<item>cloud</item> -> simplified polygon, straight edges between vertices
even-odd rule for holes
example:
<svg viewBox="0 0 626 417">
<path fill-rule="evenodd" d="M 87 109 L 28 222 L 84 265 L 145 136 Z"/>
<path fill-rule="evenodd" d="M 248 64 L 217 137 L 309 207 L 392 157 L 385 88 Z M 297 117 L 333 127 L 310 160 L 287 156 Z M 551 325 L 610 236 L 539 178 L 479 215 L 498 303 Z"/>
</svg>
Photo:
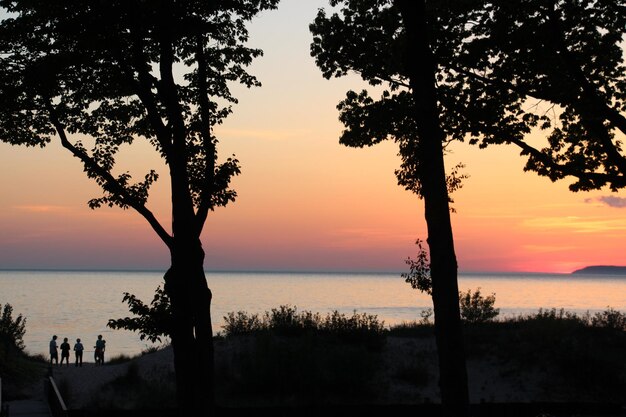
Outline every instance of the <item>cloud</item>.
<svg viewBox="0 0 626 417">
<path fill-rule="evenodd" d="M 523 224 L 527 227 L 549 232 L 554 232 L 558 230 L 566 230 L 572 233 L 601 233 L 618 232 L 623 233 L 626 229 L 626 222 L 622 219 L 590 218 L 586 218 L 575 216 L 566 216 L 564 217 L 543 217 L 525 220 Z"/>
<path fill-rule="evenodd" d="M 611 207 L 618 208 L 626 208 L 626 198 L 624 198 L 613 196 L 602 196 L 597 198 L 597 201 L 599 201 Z M 587 202 L 588 198 L 586 201 Z"/>
<path fill-rule="evenodd" d="M 14 208 L 20 211 L 35 213 L 63 212 L 70 211 L 70 208 L 62 206 L 48 205 L 22 205 L 18 206 L 14 206 Z"/>
<path fill-rule="evenodd" d="M 574 250 L 580 248 L 578 246 L 566 245 L 534 245 L 523 245 L 523 248 L 527 251 L 533 253 L 543 253 L 564 252 Z"/>
</svg>

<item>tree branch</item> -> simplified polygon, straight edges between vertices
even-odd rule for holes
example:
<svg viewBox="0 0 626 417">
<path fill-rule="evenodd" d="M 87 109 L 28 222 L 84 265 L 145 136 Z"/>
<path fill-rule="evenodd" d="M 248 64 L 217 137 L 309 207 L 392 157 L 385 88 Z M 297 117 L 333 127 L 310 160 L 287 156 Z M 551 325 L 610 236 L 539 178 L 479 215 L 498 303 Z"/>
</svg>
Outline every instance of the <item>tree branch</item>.
<svg viewBox="0 0 626 417">
<path fill-rule="evenodd" d="M 564 31 L 562 23 L 555 9 L 556 2 L 548 17 L 553 35 L 552 40 L 558 53 L 566 63 L 570 75 L 583 92 L 581 96 L 573 105 L 580 114 L 584 124 L 589 130 L 594 131 L 607 157 L 622 173 L 626 173 L 626 158 L 621 154 L 612 140 L 608 130 L 604 125 L 603 120 L 610 120 L 621 132 L 626 133 L 626 119 L 618 112 L 612 111 L 593 83 L 587 78 L 577 60 L 567 47 L 564 37 Z"/>
<path fill-rule="evenodd" d="M 179 103 L 178 93 L 172 70 L 174 62 L 173 58 L 174 54 L 171 36 L 171 28 L 172 22 L 167 19 L 171 16 L 163 16 L 162 23 L 160 30 L 161 34 L 159 41 L 160 47 L 160 57 L 159 61 L 160 81 L 157 85 L 158 90 L 163 99 L 168 118 L 168 125 L 172 130 L 173 135 L 172 140 L 173 145 L 179 151 L 185 147 L 185 140 L 186 132 L 182 109 Z M 161 10 L 161 14 L 166 14 L 168 10 Z"/>
<path fill-rule="evenodd" d="M 131 70 L 125 68 L 128 77 L 131 81 L 135 88 L 137 95 L 144 105 L 147 111 L 148 117 L 153 128 L 154 128 L 157 140 L 167 159 L 171 154 L 171 136 L 159 113 L 158 107 L 152 92 L 153 78 L 147 69 L 147 62 L 141 58 L 143 55 L 143 49 L 139 39 L 135 39 L 133 43 L 132 64 L 130 69 L 134 69 L 138 75 L 138 79 L 135 78 Z M 122 58 L 119 62 L 125 62 Z"/>
<path fill-rule="evenodd" d="M 203 35 L 198 35 L 196 39 L 196 60 L 198 67 L 198 87 L 200 116 L 201 122 L 200 131 L 202 138 L 205 155 L 205 162 L 204 185 L 201 191 L 200 202 L 196 215 L 196 219 L 199 231 L 201 232 L 211 207 L 211 203 L 214 184 L 215 166 L 215 144 L 212 138 L 211 129 L 212 129 L 210 119 L 211 115 L 209 99 L 207 93 L 208 88 L 207 83 L 207 64 L 204 55 L 204 50 Z"/>
<path fill-rule="evenodd" d="M 611 175 L 595 172 L 583 172 L 578 169 L 574 168 L 555 162 L 554 159 L 537 149 L 523 141 L 518 139 L 512 139 L 507 141 L 516 145 L 522 150 L 524 154 L 527 154 L 538 160 L 547 167 L 565 176 L 572 176 L 584 180 L 589 180 L 595 183 L 611 183 L 620 188 L 626 185 L 626 175 L 619 176 Z"/>
<path fill-rule="evenodd" d="M 150 210 L 146 208 L 144 204 L 136 200 L 133 196 L 129 194 L 125 187 L 118 182 L 112 175 L 84 152 L 71 143 L 68 138 L 63 125 L 56 115 L 56 112 L 50 100 L 45 98 L 45 104 L 49 114 L 50 119 L 58 134 L 63 147 L 67 149 L 76 157 L 81 160 L 87 170 L 96 174 L 106 185 L 113 192 L 122 198 L 123 202 L 131 207 L 145 218 L 157 234 L 170 249 L 173 243 L 171 235 L 164 229 Z"/>
<path fill-rule="evenodd" d="M 564 103 L 556 97 L 551 97 L 549 93 L 536 91 L 504 81 L 491 79 L 472 72 L 458 68 L 450 68 L 462 74 L 480 81 L 487 85 L 490 85 L 509 90 L 522 95 L 541 100 L 546 100 L 561 105 L 565 105 L 569 104 L 575 107 L 584 121 L 584 125 L 590 130 L 593 131 L 605 151 L 606 155 L 617 168 L 624 174 L 626 174 L 626 158 L 620 154 L 618 150 L 608 134 L 606 127 L 597 118 L 611 122 L 618 129 L 626 133 L 626 119 L 618 112 L 610 107 L 592 90 L 590 92 L 590 86 L 582 85 L 587 97 L 587 103 L 581 99 L 574 103 Z M 554 164 L 554 169 L 559 169 L 564 165 Z M 580 177 L 572 173 L 568 174 Z M 589 83 L 586 80 L 580 81 Z"/>
</svg>

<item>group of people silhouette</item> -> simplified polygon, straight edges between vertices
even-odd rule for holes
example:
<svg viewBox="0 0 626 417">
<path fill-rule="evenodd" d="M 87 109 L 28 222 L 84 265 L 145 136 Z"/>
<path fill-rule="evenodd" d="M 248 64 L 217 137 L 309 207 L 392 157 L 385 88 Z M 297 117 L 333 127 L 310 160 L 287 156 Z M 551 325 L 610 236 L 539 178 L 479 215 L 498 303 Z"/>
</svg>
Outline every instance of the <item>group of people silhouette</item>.
<svg viewBox="0 0 626 417">
<path fill-rule="evenodd" d="M 53 335 L 49 343 L 50 365 L 54 362 L 58 367 L 59 363 L 59 358 L 58 351 L 60 348 L 61 354 L 61 360 L 60 365 L 62 365 L 65 359 L 66 366 L 69 366 L 70 348 L 67 337 L 64 338 L 60 346 L 57 346 L 57 335 Z M 100 365 L 104 364 L 104 354 L 106 346 L 106 342 L 102 337 L 102 335 L 98 335 L 94 348 L 94 360 L 96 365 Z M 73 348 L 75 355 L 75 366 L 82 367 L 84 346 L 83 345 L 80 338 L 77 338 Z"/>
</svg>

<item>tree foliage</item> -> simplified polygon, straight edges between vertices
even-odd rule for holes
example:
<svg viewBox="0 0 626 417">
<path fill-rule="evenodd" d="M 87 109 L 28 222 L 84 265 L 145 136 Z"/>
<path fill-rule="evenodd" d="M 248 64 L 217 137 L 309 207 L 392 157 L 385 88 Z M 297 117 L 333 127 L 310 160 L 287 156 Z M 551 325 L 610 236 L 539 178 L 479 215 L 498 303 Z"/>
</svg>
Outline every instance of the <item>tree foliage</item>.
<svg viewBox="0 0 626 417">
<path fill-rule="evenodd" d="M 405 279 L 405 282 L 409 283 L 413 289 L 416 289 L 429 295 L 432 295 L 432 278 L 430 274 L 430 264 L 427 253 L 422 245 L 422 241 L 419 239 L 415 242 L 418 247 L 418 251 L 415 259 L 407 258 L 405 262 L 409 267 L 409 273 L 401 273 L 401 277 Z"/>
<path fill-rule="evenodd" d="M 458 28 L 460 42 L 456 44 L 453 59 L 441 64 L 447 71 L 442 74 L 441 82 L 457 93 L 460 101 L 492 117 L 491 123 L 487 124 L 468 117 L 464 120 L 470 141 L 483 147 L 493 144 L 515 144 L 527 159 L 526 170 L 534 171 L 555 181 L 569 176 L 576 178 L 569 188 L 574 191 L 586 191 L 608 186 L 614 191 L 626 187 L 626 157 L 622 145 L 626 129 L 626 71 L 623 41 L 626 34 L 626 3 L 622 0 L 568 0 L 548 2 L 537 0 L 516 0 L 505 2 L 465 2 L 462 10 L 444 16 L 444 28 Z M 527 133 L 544 131 L 545 146 L 534 140 Z"/>
<path fill-rule="evenodd" d="M 499 315 L 499 309 L 494 307 L 495 301 L 495 292 L 487 296 L 483 296 L 479 287 L 473 292 L 469 289 L 465 292 L 459 291 L 459 305 L 462 321 L 469 323 L 478 323 L 487 322 L 492 320 Z M 409 267 L 409 272 L 400 274 L 411 287 L 432 296 L 432 278 L 430 272 L 430 263 L 428 255 L 422 245 L 422 241 L 419 239 L 415 242 L 418 247 L 418 251 L 415 259 L 408 258 L 405 262 Z M 427 322 L 429 316 L 427 316 L 425 321 Z"/>
<path fill-rule="evenodd" d="M 431 36 L 429 40 L 437 66 L 437 92 L 442 126 L 449 140 L 468 140 L 483 147 L 495 144 L 515 144 L 527 159 L 526 168 L 554 181 L 568 177 L 576 178 L 570 187 L 574 192 L 608 187 L 615 191 L 626 186 L 626 158 L 622 144 L 626 130 L 626 71 L 623 41 L 626 31 L 626 3 L 622 0 L 568 0 L 549 2 L 538 0 L 518 0 L 503 2 L 473 0 L 460 2 L 430 2 L 426 9 Z M 384 0 L 338 1 L 330 2 L 341 9 L 329 17 L 322 10 L 311 27 L 314 35 L 311 51 L 326 78 L 341 76 L 354 69 L 373 86 L 386 86 L 377 101 L 366 91 L 349 93 L 339 105 L 340 118 L 346 127 L 341 139 L 345 145 L 363 147 L 391 138 L 399 142 L 403 165 L 397 172 L 399 183 L 409 189 L 420 192 L 413 173 L 419 171 L 419 165 L 410 158 L 410 138 L 415 136 L 415 126 L 406 113 L 411 97 L 407 92 L 407 73 L 402 54 L 405 37 L 398 11 L 393 2 Z M 540 131 L 545 132 L 545 145 L 541 145 L 528 134 Z"/>
<path fill-rule="evenodd" d="M 412 113 L 414 102 L 409 84 L 409 74 L 406 65 L 406 32 L 398 9 L 391 0 L 333 0 L 329 4 L 340 7 L 339 11 L 328 16 L 324 10 L 320 10 L 315 20 L 309 27 L 314 36 L 310 50 L 325 78 L 340 77 L 352 71 L 357 73 L 374 88 L 381 91 L 378 99 L 371 96 L 368 90 L 357 92 L 350 90 L 338 105 L 339 117 L 345 128 L 340 137 L 340 144 L 352 147 L 372 146 L 385 140 L 393 140 L 398 144 L 401 166 L 395 172 L 399 185 L 421 197 L 420 175 L 429 175 L 424 173 L 417 156 L 420 145 L 417 125 Z M 448 172 L 447 182 L 449 194 L 461 187 L 466 175 L 460 172 L 465 165 L 459 164 Z M 451 117 L 446 111 L 447 95 L 438 97 L 443 120 Z M 448 135 L 448 139 L 441 145 L 445 148 L 450 140 L 457 139 L 443 122 L 441 125 Z"/>
<path fill-rule="evenodd" d="M 134 295 L 127 292 L 124 293 L 123 302 L 127 302 L 130 312 L 136 316 L 117 319 L 110 319 L 106 326 L 115 329 L 121 329 L 138 332 L 141 340 L 147 339 L 153 343 L 162 341 L 160 337 L 170 337 L 172 333 L 172 328 L 174 324 L 172 318 L 170 300 L 164 290 L 160 286 L 154 291 L 156 292 L 149 306 L 145 304 Z"/>
<path fill-rule="evenodd" d="M 21 351 L 25 348 L 23 337 L 26 331 L 25 327 L 26 323 L 26 319 L 20 314 L 13 318 L 13 308 L 11 304 L 7 303 L 2 308 L 2 313 L 0 317 L 0 341 L 5 347 L 16 348 Z"/>
<path fill-rule="evenodd" d="M 147 140 L 169 165 L 182 162 L 186 169 L 188 191 L 197 210 L 198 225 L 202 225 L 207 212 L 234 200 L 237 194 L 229 188 L 231 178 L 240 173 L 239 162 L 233 156 L 220 163 L 217 159 L 217 141 L 212 128 L 221 123 L 231 112 L 236 99 L 231 93 L 229 83 L 236 82 L 251 88 L 261 83 L 244 68 L 263 52 L 243 45 L 249 37 L 244 23 L 261 10 L 275 7 L 277 0 L 253 0 L 222 3 L 195 1 L 175 2 L 161 1 L 148 4 L 142 0 L 122 0 L 103 3 L 82 2 L 81 6 L 62 0 L 44 1 L 0 1 L 9 14 L 0 26 L 0 140 L 13 144 L 44 147 L 55 135 L 60 138 L 61 144 L 83 163 L 85 173 L 102 187 L 103 195 L 88 202 L 91 209 L 104 205 L 135 209 L 145 217 L 165 241 L 168 236 L 146 207 L 149 188 L 159 177 L 152 169 L 136 181 L 127 170 L 116 168 L 116 156 L 123 147 L 139 140 Z"/>
</svg>

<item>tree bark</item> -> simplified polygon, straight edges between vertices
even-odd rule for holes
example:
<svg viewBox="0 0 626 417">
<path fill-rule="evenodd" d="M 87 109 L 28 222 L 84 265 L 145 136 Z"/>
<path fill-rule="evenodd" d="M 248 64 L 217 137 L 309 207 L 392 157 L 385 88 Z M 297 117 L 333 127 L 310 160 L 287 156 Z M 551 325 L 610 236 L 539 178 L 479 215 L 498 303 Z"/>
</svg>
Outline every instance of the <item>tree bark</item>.
<svg viewBox="0 0 626 417">
<path fill-rule="evenodd" d="M 418 176 L 421 183 L 425 209 L 431 265 L 432 291 L 435 319 L 435 328 L 440 374 L 440 385 L 443 415 L 447 417 L 469 416 L 469 400 L 463 336 L 458 297 L 457 266 L 450 215 L 443 150 L 445 135 L 440 125 L 436 94 L 436 64 L 429 46 L 424 1 L 404 0 L 396 0 L 405 26 L 407 38 L 406 63 L 415 104 L 414 115 L 418 129 L 419 141 L 415 146 L 416 157 L 419 168 Z"/>
<path fill-rule="evenodd" d="M 174 328 L 171 336 L 174 353 L 174 361 L 176 377 L 177 400 L 180 416 L 203 416 L 210 415 L 214 409 L 214 369 L 213 346 L 210 307 L 212 295 L 207 285 L 203 267 L 204 253 L 199 240 L 192 242 L 176 242 L 172 254 L 172 265 L 165 275 L 165 288 L 170 298 L 174 323 Z"/>
<path fill-rule="evenodd" d="M 212 294 L 207 284 L 204 269 L 204 252 L 200 239 L 202 227 L 197 222 L 189 186 L 184 130 L 174 131 L 173 150 L 168 160 L 170 171 L 171 186 L 173 243 L 171 247 L 171 266 L 166 274 L 165 289 L 171 301 L 174 324 L 172 339 L 176 377 L 178 407 L 181 416 L 206 416 L 211 414 L 214 409 L 214 364 L 213 341 L 210 311 Z"/>
</svg>

